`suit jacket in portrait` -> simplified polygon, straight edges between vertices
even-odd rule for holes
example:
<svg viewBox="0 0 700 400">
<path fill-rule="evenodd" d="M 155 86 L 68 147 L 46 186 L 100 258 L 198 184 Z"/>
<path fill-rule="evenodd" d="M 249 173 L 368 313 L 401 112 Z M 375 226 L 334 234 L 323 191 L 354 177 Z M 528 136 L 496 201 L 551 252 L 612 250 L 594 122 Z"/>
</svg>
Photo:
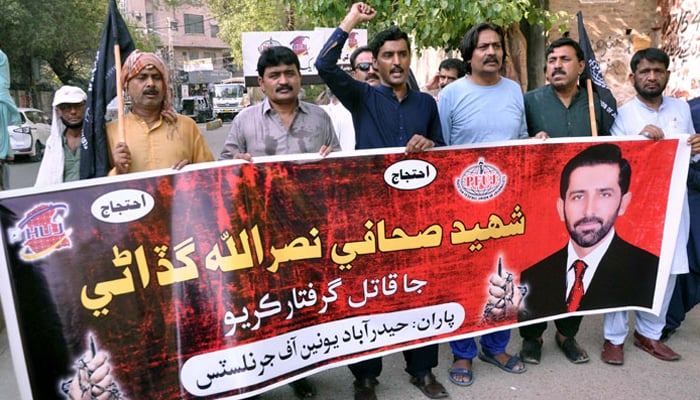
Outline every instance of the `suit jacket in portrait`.
<svg viewBox="0 0 700 400">
<path fill-rule="evenodd" d="M 659 258 L 652 254 L 627 242 L 615 234 L 608 249 L 602 258 L 593 278 L 581 301 L 578 310 L 590 310 L 626 306 L 634 306 L 651 307 L 655 288 Z M 567 246 L 520 273 L 520 284 L 527 286 L 528 290 L 523 302 L 524 306 L 519 313 L 518 321 L 522 321 L 559 314 L 566 313 L 567 287 L 566 283 L 567 261 Z"/>
</svg>

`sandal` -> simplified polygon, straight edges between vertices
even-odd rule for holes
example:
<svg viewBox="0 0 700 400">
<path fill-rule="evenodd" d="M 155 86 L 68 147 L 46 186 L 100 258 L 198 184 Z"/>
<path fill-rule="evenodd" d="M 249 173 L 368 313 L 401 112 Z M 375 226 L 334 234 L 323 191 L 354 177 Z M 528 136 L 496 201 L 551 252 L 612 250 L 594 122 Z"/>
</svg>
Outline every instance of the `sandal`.
<svg viewBox="0 0 700 400">
<path fill-rule="evenodd" d="M 449 373 L 448 377 L 451 382 L 456 385 L 461 386 L 470 386 L 474 380 L 472 371 L 468 369 L 464 368 L 453 368 L 455 367 L 449 369 Z"/>
<path fill-rule="evenodd" d="M 509 358 L 505 365 L 499 362 L 494 356 L 489 354 L 485 352 L 480 352 L 478 356 L 480 360 L 494 365 L 507 372 L 517 374 L 525 373 L 527 369 L 525 364 L 521 362 L 521 361 L 517 355 L 514 355 Z M 519 369 L 515 369 L 518 364 L 522 367 Z"/>
</svg>

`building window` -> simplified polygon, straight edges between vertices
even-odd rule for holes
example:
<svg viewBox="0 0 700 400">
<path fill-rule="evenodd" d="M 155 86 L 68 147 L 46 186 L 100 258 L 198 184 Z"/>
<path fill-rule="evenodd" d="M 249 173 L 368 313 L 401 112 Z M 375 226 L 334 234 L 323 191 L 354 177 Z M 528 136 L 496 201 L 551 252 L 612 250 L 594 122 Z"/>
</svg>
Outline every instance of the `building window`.
<svg viewBox="0 0 700 400">
<path fill-rule="evenodd" d="M 184 14 L 185 33 L 192 34 L 204 34 L 204 19 L 202 15 Z"/>
<path fill-rule="evenodd" d="M 174 31 L 178 31 L 178 21 L 176 20 L 171 20 L 170 23 L 170 29 Z"/>
<path fill-rule="evenodd" d="M 197 51 L 190 51 L 189 54 L 189 59 L 191 60 L 195 60 L 199 59 L 199 52 Z"/>
<path fill-rule="evenodd" d="M 211 59 L 212 63 L 212 65 L 216 64 L 215 55 L 216 57 L 215 53 L 206 51 L 205 50 L 202 54 L 202 58 L 205 59 Z"/>
<path fill-rule="evenodd" d="M 155 28 L 154 21 L 154 17 L 153 13 L 146 13 L 146 27 L 150 30 L 154 29 Z"/>
<path fill-rule="evenodd" d="M 219 28 L 218 25 L 211 25 L 210 27 L 211 33 L 211 37 L 217 37 L 219 32 Z"/>
</svg>

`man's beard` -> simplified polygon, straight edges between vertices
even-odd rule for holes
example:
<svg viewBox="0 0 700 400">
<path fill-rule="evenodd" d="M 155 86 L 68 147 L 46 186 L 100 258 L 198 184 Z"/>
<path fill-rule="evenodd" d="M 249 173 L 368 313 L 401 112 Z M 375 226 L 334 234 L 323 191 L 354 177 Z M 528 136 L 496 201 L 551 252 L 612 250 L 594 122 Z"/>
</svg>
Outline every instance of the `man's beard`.
<svg viewBox="0 0 700 400">
<path fill-rule="evenodd" d="M 614 225 L 619 210 L 619 206 L 614 215 L 607 223 L 598 217 L 589 217 L 583 218 L 575 222 L 572 227 L 569 220 L 565 217 L 565 223 L 572 240 L 581 247 L 588 248 L 598 244 L 610 231 Z M 593 229 L 580 232 L 576 231 L 576 225 L 587 222 L 598 222 L 602 225 L 599 229 Z"/>
<path fill-rule="evenodd" d="M 80 122 L 73 124 L 69 123 L 67 120 L 62 117 L 60 118 L 63 124 L 69 129 L 77 129 L 82 128 L 83 124 L 83 120 L 81 118 Z"/>
<path fill-rule="evenodd" d="M 660 97 L 665 89 L 667 83 L 665 83 L 656 90 L 650 91 L 645 89 L 638 84 L 635 79 L 634 86 L 636 91 L 642 98 L 647 99 L 654 99 Z"/>
</svg>

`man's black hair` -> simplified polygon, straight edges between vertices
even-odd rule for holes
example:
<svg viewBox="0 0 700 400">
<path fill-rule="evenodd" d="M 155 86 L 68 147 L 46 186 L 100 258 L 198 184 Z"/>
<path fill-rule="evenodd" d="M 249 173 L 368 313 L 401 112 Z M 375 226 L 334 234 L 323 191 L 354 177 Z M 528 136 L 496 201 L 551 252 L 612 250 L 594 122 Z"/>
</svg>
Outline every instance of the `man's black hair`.
<svg viewBox="0 0 700 400">
<path fill-rule="evenodd" d="M 282 65 L 295 65 L 297 69 L 297 72 L 300 72 L 300 63 L 297 56 L 290 48 L 282 46 L 272 46 L 262 51 L 259 57 L 257 65 L 257 69 L 259 77 L 263 77 L 266 68 Z"/>
<path fill-rule="evenodd" d="M 355 62 L 357 57 L 362 53 L 365 52 L 372 52 L 372 48 L 371 47 L 366 45 L 367 46 L 361 46 L 355 49 L 351 54 L 349 59 L 350 63 L 351 69 L 354 70 L 356 66 Z"/>
<path fill-rule="evenodd" d="M 581 167 L 592 166 L 604 164 L 618 165 L 620 170 L 618 179 L 618 183 L 621 189 L 621 195 L 626 194 L 629 189 L 631 177 L 631 168 L 629 162 L 622 157 L 621 150 L 617 145 L 609 143 L 604 143 L 591 146 L 582 151 L 575 156 L 567 163 L 562 171 L 560 182 L 560 196 L 562 200 L 565 200 L 570 181 L 570 177 L 574 170 Z"/>
<path fill-rule="evenodd" d="M 464 76 L 466 72 L 464 63 L 462 60 L 455 58 L 449 58 L 442 61 L 439 66 L 439 69 L 456 70 L 457 72 L 457 77 L 460 78 Z"/>
<path fill-rule="evenodd" d="M 578 43 L 572 39 L 568 37 L 563 37 L 556 40 L 549 45 L 546 50 L 545 55 L 545 60 L 547 60 L 548 56 L 557 48 L 565 46 L 570 46 L 574 48 L 578 61 L 584 61 L 585 57 L 583 51 Z"/>
<path fill-rule="evenodd" d="M 471 28 L 465 35 L 460 44 L 460 49 L 465 67 L 466 74 L 471 74 L 472 70 L 470 61 L 478 44 L 479 36 L 482 31 L 489 30 L 495 31 L 500 36 L 501 47 L 503 51 L 503 58 L 501 61 L 503 65 L 507 55 L 504 32 L 500 26 L 489 22 L 483 22 Z"/>
<path fill-rule="evenodd" d="M 372 50 L 373 55 L 375 59 L 378 58 L 379 50 L 384 44 L 387 41 L 392 41 L 405 40 L 410 53 L 410 41 L 407 33 L 403 31 L 393 24 L 391 27 L 385 30 L 378 33 L 371 42 L 369 46 Z"/>
<path fill-rule="evenodd" d="M 670 60 L 668 55 L 664 51 L 657 48 L 647 48 L 636 52 L 631 59 L 630 66 L 633 73 L 635 73 L 637 69 L 638 65 L 642 59 L 646 60 L 650 62 L 662 62 L 664 65 L 666 70 L 668 70 L 670 64 Z"/>
</svg>

